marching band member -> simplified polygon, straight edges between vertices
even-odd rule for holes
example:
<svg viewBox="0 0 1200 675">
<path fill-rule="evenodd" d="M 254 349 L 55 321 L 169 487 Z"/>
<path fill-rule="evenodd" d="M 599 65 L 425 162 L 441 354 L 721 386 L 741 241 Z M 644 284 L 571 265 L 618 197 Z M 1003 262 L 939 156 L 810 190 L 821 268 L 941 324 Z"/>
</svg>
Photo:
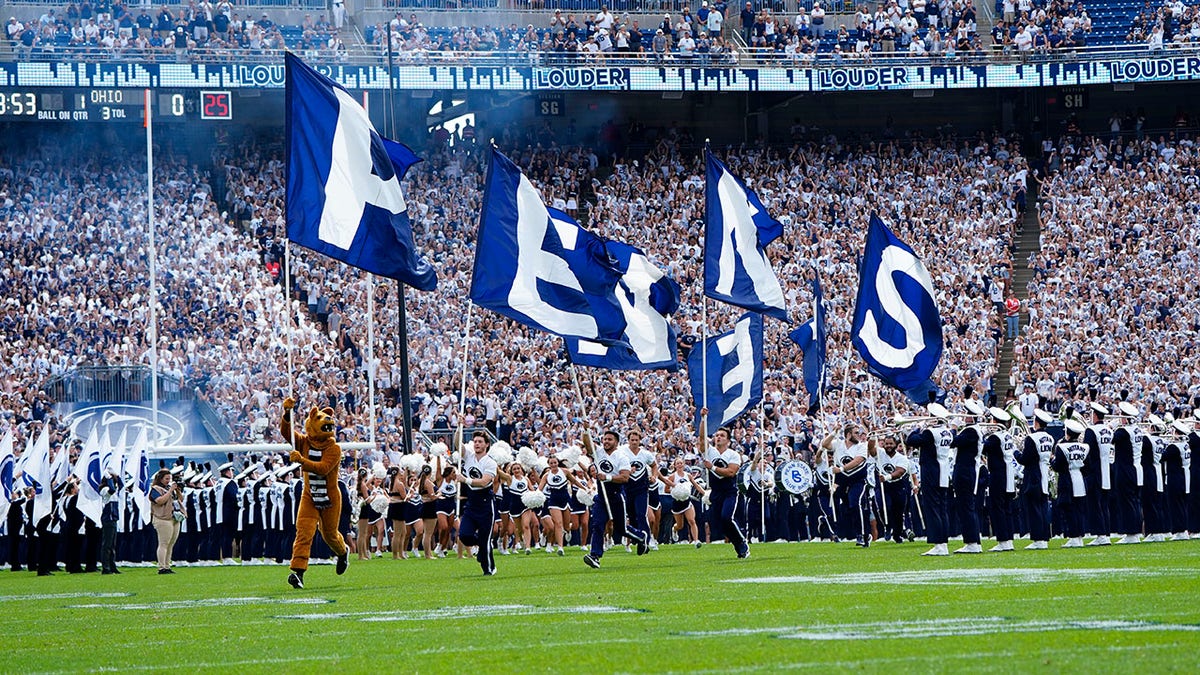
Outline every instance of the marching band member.
<svg viewBox="0 0 1200 675">
<path fill-rule="evenodd" d="M 708 445 L 707 430 L 708 408 L 701 409 L 701 417 L 699 439 L 699 454 L 703 461 L 703 465 L 709 472 L 709 483 L 711 510 L 714 518 L 720 523 L 725 534 L 734 546 L 738 558 L 742 559 L 749 558 L 750 552 L 748 541 L 736 522 L 736 517 L 740 495 L 736 487 L 736 477 L 742 461 L 740 454 L 730 447 L 730 431 L 723 427 L 713 433 L 712 446 Z"/>
<path fill-rule="evenodd" d="M 808 502 L 808 523 L 810 535 L 813 539 L 827 539 L 833 541 L 838 541 L 832 518 L 833 508 L 831 488 L 833 478 L 829 462 L 829 453 L 818 446 L 813 458 L 813 467 L 814 483 L 813 490 Z"/>
<path fill-rule="evenodd" d="M 955 452 L 952 470 L 953 497 L 955 509 L 962 535 L 964 546 L 954 552 L 967 554 L 982 553 L 977 496 L 981 448 L 983 440 L 981 428 L 973 424 L 965 427 L 954 436 L 951 446 Z"/>
<path fill-rule="evenodd" d="M 482 431 L 475 431 L 472 435 L 472 452 L 464 451 L 465 455 L 462 459 L 462 474 L 452 473 L 453 480 L 466 486 L 466 497 L 459 522 L 458 538 L 463 546 L 478 546 L 476 557 L 485 576 L 493 576 L 496 571 L 492 548 L 492 533 L 496 516 L 494 486 L 498 473 L 497 462 L 487 455 L 488 445 L 486 434 Z"/>
<path fill-rule="evenodd" d="M 1200 539 L 1200 422 L 1197 422 L 1187 436 L 1188 478 L 1189 491 L 1188 502 L 1188 528 L 1192 539 Z M 1195 417 L 1200 421 L 1200 408 L 1193 412 Z"/>
<path fill-rule="evenodd" d="M 1186 435 L 1190 430 L 1179 421 L 1174 421 L 1171 429 L 1176 433 L 1166 444 L 1162 459 L 1165 481 L 1165 505 L 1163 510 L 1169 525 L 1167 529 L 1172 535 L 1172 541 L 1189 540 L 1187 517 L 1187 495 L 1190 488 L 1189 484 L 1190 454 L 1187 446 Z"/>
<path fill-rule="evenodd" d="M 1011 433 L 1005 429 L 1001 429 L 986 436 L 983 446 L 983 452 L 988 470 L 988 509 L 992 532 L 998 543 L 989 551 L 996 552 L 1013 551 L 1013 514 L 1012 510 L 1016 491 L 1016 477 L 1013 465 L 1015 450 L 1015 443 Z M 1012 416 L 1002 408 L 992 408 L 988 410 L 996 421 L 1002 424 L 1013 421 Z"/>
<path fill-rule="evenodd" d="M 905 536 L 904 516 L 908 506 L 908 498 L 911 492 L 909 480 L 909 460 L 900 449 L 896 436 L 889 434 L 879 441 L 882 452 L 877 452 L 875 464 L 882 481 L 879 492 L 882 502 L 879 509 L 883 513 L 886 530 L 881 538 L 885 540 L 890 538 L 897 543 L 903 543 Z"/>
<path fill-rule="evenodd" d="M 951 473 L 951 446 L 954 440 L 954 433 L 944 422 L 949 413 L 939 404 L 931 403 L 929 407 L 932 413 L 939 418 L 939 423 L 932 428 L 914 431 L 906 440 L 908 447 L 917 448 L 921 480 L 918 498 L 923 508 L 927 542 L 933 545 L 931 549 L 923 554 L 932 556 L 949 555 L 947 544 L 949 531 L 949 500 Z"/>
<path fill-rule="evenodd" d="M 1065 439 L 1059 442 L 1055 447 L 1050 466 L 1059 475 L 1056 508 L 1062 509 L 1066 530 L 1067 542 L 1063 544 L 1063 548 L 1083 547 L 1085 499 L 1087 495 L 1083 472 L 1083 467 L 1088 451 L 1087 446 L 1078 440 L 1087 428 L 1081 421 L 1069 417 L 1065 423 Z"/>
<path fill-rule="evenodd" d="M 1145 542 L 1156 543 L 1165 541 L 1165 526 L 1162 508 L 1163 479 L 1161 461 L 1162 453 L 1165 449 L 1165 441 L 1158 435 L 1144 434 L 1142 438 L 1140 459 L 1144 479 L 1141 492 Z M 1153 429 L 1159 432 L 1163 421 L 1151 413 L 1149 419 Z"/>
<path fill-rule="evenodd" d="M 828 434 L 821 444 L 822 449 L 833 452 L 833 464 L 831 470 L 834 476 L 834 493 L 844 489 L 848 504 L 857 525 L 855 534 L 857 547 L 869 547 L 871 539 L 870 521 L 871 517 L 870 501 L 866 485 L 868 453 L 875 453 L 875 439 L 862 442 L 857 425 L 849 424 L 843 429 L 843 438 L 837 439 L 834 434 Z"/>
<path fill-rule="evenodd" d="M 1090 405 L 1093 424 L 1084 431 L 1083 442 L 1089 448 L 1084 467 L 1084 475 L 1087 492 L 1089 521 L 1086 529 L 1096 537 L 1087 545 L 1094 546 L 1109 545 L 1111 529 L 1109 507 L 1112 487 L 1111 470 L 1114 455 L 1113 440 L 1113 430 L 1103 422 L 1109 412 L 1106 407 L 1094 402 Z"/>
<path fill-rule="evenodd" d="M 1140 460 L 1140 456 L 1143 434 L 1136 422 L 1140 412 L 1130 403 L 1123 401 L 1118 405 L 1123 415 L 1129 418 L 1129 423 L 1114 430 L 1113 439 L 1114 456 L 1115 524 L 1117 533 L 1124 535 L 1115 543 L 1122 544 L 1135 544 L 1141 542 L 1142 520 L 1141 489 L 1144 483 L 1144 474 Z"/>
</svg>

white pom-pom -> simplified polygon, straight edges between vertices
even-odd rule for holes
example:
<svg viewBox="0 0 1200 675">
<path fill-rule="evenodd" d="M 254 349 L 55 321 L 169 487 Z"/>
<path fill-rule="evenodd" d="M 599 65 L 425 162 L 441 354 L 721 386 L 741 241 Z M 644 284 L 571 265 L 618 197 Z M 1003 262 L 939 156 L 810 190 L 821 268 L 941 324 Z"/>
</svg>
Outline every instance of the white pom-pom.
<svg viewBox="0 0 1200 675">
<path fill-rule="evenodd" d="M 526 470 L 532 469 L 536 464 L 538 458 L 537 453 L 531 448 L 527 447 L 523 447 L 517 452 L 516 459 Z"/>
<path fill-rule="evenodd" d="M 702 502 L 703 506 L 707 508 L 711 507 L 711 503 L 709 493 L 705 493 L 702 498 Z"/>
<path fill-rule="evenodd" d="M 419 472 L 426 463 L 423 457 L 417 453 L 412 453 L 401 456 L 399 464 L 404 470 L 413 473 Z"/>
<path fill-rule="evenodd" d="M 589 507 L 594 503 L 596 496 L 594 492 L 582 489 L 578 489 L 576 492 L 576 499 L 583 505 Z"/>
<path fill-rule="evenodd" d="M 514 455 L 512 447 L 507 443 L 503 441 L 498 441 L 492 444 L 487 454 L 499 465 L 503 466 L 512 462 Z"/>
<path fill-rule="evenodd" d="M 432 443 L 430 447 L 430 453 L 431 457 L 446 457 L 448 453 L 448 448 L 446 444 L 442 442 Z"/>
<path fill-rule="evenodd" d="M 537 457 L 534 463 L 534 470 L 539 474 L 544 472 L 549 468 L 548 458 L 544 457 Z"/>
<path fill-rule="evenodd" d="M 585 455 L 581 455 L 577 461 L 577 467 L 586 471 L 589 466 L 590 468 L 592 461 L 589 457 Z"/>
<path fill-rule="evenodd" d="M 577 466 L 582 455 L 582 450 L 577 446 L 570 446 L 560 451 L 557 456 L 561 464 L 567 468 L 573 469 Z"/>
<path fill-rule="evenodd" d="M 691 484 L 685 481 L 677 481 L 671 489 L 670 492 L 671 496 L 677 501 L 685 501 L 691 498 L 692 488 Z"/>
<path fill-rule="evenodd" d="M 381 462 L 375 462 L 372 466 L 372 474 L 374 478 L 382 480 L 386 477 L 386 469 Z"/>
<path fill-rule="evenodd" d="M 388 497 L 384 494 L 380 493 L 374 495 L 371 500 L 370 503 L 371 508 L 380 514 L 386 514 L 388 509 Z"/>
<path fill-rule="evenodd" d="M 528 508 L 534 509 L 541 508 L 546 502 L 546 494 L 538 490 L 530 490 L 522 494 L 521 499 L 522 503 Z"/>
</svg>

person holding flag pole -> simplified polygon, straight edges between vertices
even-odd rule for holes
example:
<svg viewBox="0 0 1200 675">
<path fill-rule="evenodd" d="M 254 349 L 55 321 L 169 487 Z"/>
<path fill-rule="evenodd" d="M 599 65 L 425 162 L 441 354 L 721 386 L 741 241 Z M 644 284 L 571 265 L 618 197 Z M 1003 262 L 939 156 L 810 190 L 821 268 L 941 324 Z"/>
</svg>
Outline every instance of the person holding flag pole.
<svg viewBox="0 0 1200 675">
<path fill-rule="evenodd" d="M 735 478 L 741 466 L 741 455 L 731 448 L 730 430 L 722 426 L 714 432 L 710 446 L 707 433 L 708 419 L 708 407 L 700 409 L 700 426 L 698 436 L 698 453 L 710 475 L 709 486 L 712 512 L 733 545 L 739 559 L 745 559 L 751 557 L 748 540 L 737 524 L 736 519 L 740 495 L 736 488 Z"/>
</svg>

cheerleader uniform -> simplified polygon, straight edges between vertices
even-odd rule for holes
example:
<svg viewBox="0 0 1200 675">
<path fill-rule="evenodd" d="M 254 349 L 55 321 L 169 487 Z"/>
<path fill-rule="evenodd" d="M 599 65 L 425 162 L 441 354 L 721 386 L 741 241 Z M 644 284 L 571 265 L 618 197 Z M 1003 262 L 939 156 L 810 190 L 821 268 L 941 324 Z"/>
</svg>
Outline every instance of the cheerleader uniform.
<svg viewBox="0 0 1200 675">
<path fill-rule="evenodd" d="M 529 483 L 525 478 L 517 479 L 514 478 L 504 489 L 505 493 L 505 501 L 507 502 L 502 511 L 508 513 L 513 520 L 519 519 L 527 509 L 522 499 L 523 495 L 529 490 Z"/>
<path fill-rule="evenodd" d="M 546 508 L 562 511 L 571 509 L 574 498 L 568 487 L 568 480 L 564 471 L 560 468 L 557 472 L 548 471 L 546 475 L 546 485 L 545 492 L 547 497 Z"/>
<path fill-rule="evenodd" d="M 458 493 L 456 484 L 452 482 L 447 481 L 442 483 L 438 491 L 438 498 L 436 501 L 436 513 L 439 515 L 453 516 L 455 512 L 455 500 Z"/>
<path fill-rule="evenodd" d="M 695 491 L 686 475 L 674 474 L 672 476 L 674 484 L 680 484 L 681 481 L 689 486 L 691 497 L 686 500 L 675 500 L 672 509 L 672 514 L 679 515 L 686 513 L 688 509 L 692 507 L 692 501 L 695 497 Z"/>
</svg>

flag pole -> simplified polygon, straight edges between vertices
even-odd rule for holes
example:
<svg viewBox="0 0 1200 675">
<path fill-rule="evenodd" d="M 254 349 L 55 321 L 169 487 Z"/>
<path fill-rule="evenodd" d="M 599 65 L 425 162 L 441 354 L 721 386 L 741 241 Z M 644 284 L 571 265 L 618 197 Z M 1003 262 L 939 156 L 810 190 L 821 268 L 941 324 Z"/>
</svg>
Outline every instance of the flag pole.
<svg viewBox="0 0 1200 675">
<path fill-rule="evenodd" d="M 707 345 L 708 333 L 707 310 L 707 298 L 703 287 L 705 282 L 702 279 L 702 408 L 708 408 L 709 403 L 707 395 Z M 705 193 L 705 237 L 707 237 L 708 221 L 707 223 L 708 206 L 707 202 L 708 198 L 708 191 L 706 188 Z M 705 138 L 705 161 L 707 165 L 707 157 L 710 152 L 709 144 L 711 139 Z M 706 169 L 706 181 L 707 179 L 707 167 Z"/>
<path fill-rule="evenodd" d="M 760 477 L 759 481 L 760 501 L 760 542 L 766 542 L 765 503 L 767 496 L 766 487 L 767 483 L 765 474 L 766 464 L 765 456 L 766 446 L 765 421 L 765 395 L 760 399 L 759 412 L 759 471 Z"/>
<path fill-rule="evenodd" d="M 584 429 L 590 436 L 590 430 L 587 426 L 590 420 L 587 413 L 585 402 L 577 373 L 576 367 L 570 357 L 570 352 L 568 348 L 567 356 L 574 387 L 579 401 L 580 409 L 584 422 Z M 606 513 L 607 517 L 611 520 L 613 516 L 607 492 L 599 478 L 599 471 L 597 468 L 596 485 L 597 489 L 601 494 L 605 504 Z M 615 533 L 618 524 L 613 523 Z M 595 457 L 592 456 L 593 466 L 595 466 Z"/>
<path fill-rule="evenodd" d="M 459 402 L 459 412 L 457 430 L 457 444 L 459 451 L 459 459 L 457 469 L 458 474 L 461 475 L 465 449 L 463 443 L 463 438 L 465 410 L 465 392 L 468 366 L 468 347 L 470 336 L 473 303 L 468 301 L 468 310 L 463 338 L 462 353 L 463 362 Z M 461 506 L 461 499 L 456 499 L 455 508 L 455 519 L 459 517 Z M 459 485 L 456 484 L 456 491 Z"/>
<path fill-rule="evenodd" d="M 367 329 L 368 333 L 367 354 L 367 364 L 368 408 L 370 419 L 368 430 L 368 440 L 374 449 L 378 448 L 376 441 L 376 426 L 377 422 L 376 411 L 375 390 L 376 366 L 374 354 L 375 337 L 374 332 L 374 275 L 369 272 L 365 272 L 365 284 L 367 299 Z M 369 117 L 369 102 L 368 93 L 365 89 L 362 94 L 362 104 Z"/>
<path fill-rule="evenodd" d="M 144 125 L 146 132 L 147 170 L 147 204 L 148 210 L 147 219 L 148 241 L 149 275 L 149 329 L 150 355 L 152 376 L 151 381 L 151 396 L 152 422 L 154 429 L 152 448 L 158 448 L 158 363 L 157 348 L 158 344 L 157 329 L 157 271 L 154 212 L 153 150 L 151 89 L 145 89 Z"/>
</svg>

